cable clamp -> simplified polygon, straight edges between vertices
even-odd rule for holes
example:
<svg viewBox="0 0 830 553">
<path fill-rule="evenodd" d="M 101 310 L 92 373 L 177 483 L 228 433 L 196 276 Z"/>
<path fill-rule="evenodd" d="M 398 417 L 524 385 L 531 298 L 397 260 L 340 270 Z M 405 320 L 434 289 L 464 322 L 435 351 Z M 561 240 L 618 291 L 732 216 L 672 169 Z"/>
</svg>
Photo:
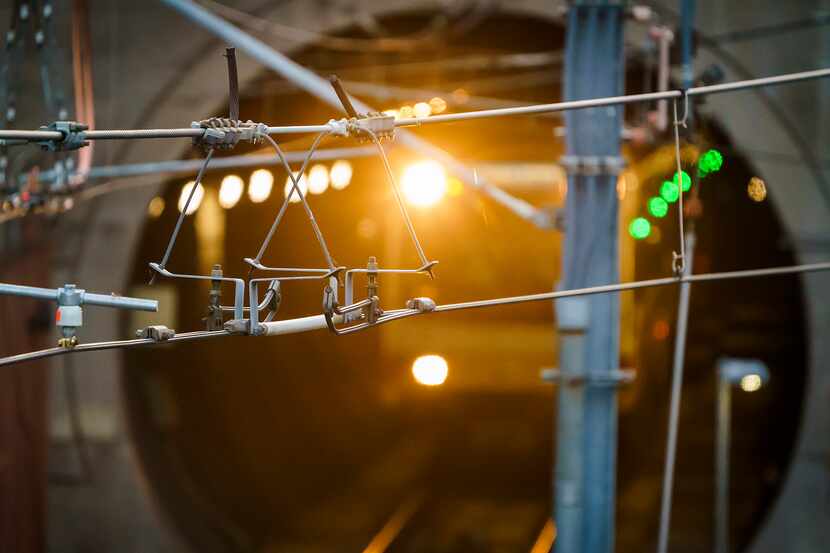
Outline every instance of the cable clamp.
<svg viewBox="0 0 830 553">
<path fill-rule="evenodd" d="M 434 300 L 428 297 L 417 297 L 408 300 L 406 304 L 407 309 L 411 309 L 419 311 L 421 313 L 425 313 L 432 312 L 436 309 L 436 304 Z"/>
<path fill-rule="evenodd" d="M 350 123 L 350 119 L 342 118 L 338 120 L 331 119 L 325 124 L 331 129 L 329 134 L 346 137 L 350 135 L 349 127 Z"/>
<path fill-rule="evenodd" d="M 683 275 L 685 271 L 685 257 L 684 253 L 678 253 L 674 251 L 672 253 L 672 267 L 674 275 L 679 277 Z"/>
<path fill-rule="evenodd" d="M 687 126 L 687 120 L 689 113 L 689 102 L 688 89 L 684 88 L 679 89 L 681 93 L 681 97 L 683 104 L 683 113 L 682 117 L 678 122 L 677 117 L 676 109 L 675 112 L 675 125 L 684 127 L 685 129 Z"/>
<path fill-rule="evenodd" d="M 395 125 L 395 119 L 393 115 L 389 115 L 381 112 L 371 112 L 363 116 L 356 118 L 350 119 L 349 129 L 352 136 L 365 138 L 366 131 L 373 133 L 380 139 L 388 138 L 390 139 L 394 137 Z"/>
<path fill-rule="evenodd" d="M 61 139 L 50 139 L 37 142 L 43 150 L 52 152 L 61 151 L 74 151 L 90 144 L 85 138 L 85 131 L 89 129 L 87 125 L 73 121 L 57 121 L 45 126 L 41 126 L 39 130 L 50 131 L 56 131 L 62 134 Z"/>
<path fill-rule="evenodd" d="M 241 141 L 257 144 L 268 131 L 268 127 L 263 123 L 256 123 L 250 120 L 244 122 L 227 118 L 212 117 L 201 121 L 191 123 L 191 127 L 206 129 L 202 135 L 193 139 L 193 144 L 205 148 L 231 149 Z"/>
<path fill-rule="evenodd" d="M 175 336 L 175 330 L 169 328 L 163 325 L 152 325 L 136 330 L 136 338 L 143 339 L 151 339 L 157 342 L 166 341 Z"/>
</svg>

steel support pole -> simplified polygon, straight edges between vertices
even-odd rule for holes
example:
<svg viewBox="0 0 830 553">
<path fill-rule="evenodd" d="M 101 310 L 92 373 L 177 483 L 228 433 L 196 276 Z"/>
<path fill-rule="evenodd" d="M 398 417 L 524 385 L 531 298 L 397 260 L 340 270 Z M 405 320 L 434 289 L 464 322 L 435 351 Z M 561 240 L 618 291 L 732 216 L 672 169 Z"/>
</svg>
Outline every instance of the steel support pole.
<svg viewBox="0 0 830 553">
<path fill-rule="evenodd" d="M 610 553 L 614 546 L 615 487 L 617 435 L 617 390 L 613 380 L 618 373 L 619 327 L 619 294 L 604 294 L 589 298 L 588 328 L 582 352 L 586 376 L 581 433 L 568 432 L 559 436 L 561 449 L 579 449 L 582 462 L 582 515 L 578 550 L 567 548 L 567 540 L 557 541 L 556 551 L 563 553 Z M 617 175 L 610 171 L 594 175 L 576 171 L 569 173 L 568 184 L 562 289 L 576 288 L 618 280 L 618 202 L 616 188 Z M 563 99 L 567 101 L 623 94 L 624 74 L 623 39 L 623 8 L 619 3 L 607 1 L 590 3 L 574 2 L 570 7 L 567 27 Z M 576 158 L 619 158 L 623 108 L 616 106 L 565 112 L 567 154 Z M 558 493 L 556 512 L 567 508 Z M 566 372 L 568 360 L 564 356 L 560 358 L 560 368 Z M 563 533 L 577 531 L 560 529 Z"/>
<path fill-rule="evenodd" d="M 717 427 L 715 467 L 716 471 L 716 484 L 714 520 L 715 536 L 715 553 L 727 553 L 729 549 L 729 541 L 728 528 L 729 522 L 728 509 L 729 487 L 729 449 L 731 418 L 731 402 L 732 384 L 719 370 L 717 380 L 717 402 L 716 409 Z"/>
<path fill-rule="evenodd" d="M 585 341 L 589 323 L 590 299 L 581 297 L 559 299 L 555 302 L 560 344 L 560 360 L 562 368 L 559 374 L 556 455 L 556 466 L 554 476 L 554 499 L 555 507 L 554 518 L 557 528 L 557 547 L 559 551 L 578 552 L 582 550 L 583 492 L 583 449 L 572 445 L 581 441 L 584 431 L 585 368 Z"/>
</svg>

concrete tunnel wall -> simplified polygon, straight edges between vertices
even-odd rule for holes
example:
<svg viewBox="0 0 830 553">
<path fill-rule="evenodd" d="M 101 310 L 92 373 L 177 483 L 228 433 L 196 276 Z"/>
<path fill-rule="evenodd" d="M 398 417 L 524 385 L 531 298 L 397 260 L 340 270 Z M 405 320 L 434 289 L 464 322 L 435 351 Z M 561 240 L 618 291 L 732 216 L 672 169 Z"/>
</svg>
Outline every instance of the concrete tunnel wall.
<svg viewBox="0 0 830 553">
<path fill-rule="evenodd" d="M 97 126 L 101 128 L 142 128 L 180 126 L 212 114 L 227 98 L 222 43 L 157 2 L 91 1 Z M 89 435 L 98 478 L 87 487 L 49 487 L 49 550 L 74 551 L 87 545 L 130 552 L 187 550 L 187 546 L 164 521 L 141 474 L 124 421 L 120 383 L 121 354 L 114 350 L 76 356 L 85 432 Z M 830 330 L 830 301 L 807 301 L 810 339 L 808 390 L 804 406 L 804 424 L 782 492 L 751 549 L 752 553 L 820 551 L 830 539 L 830 406 L 830 375 L 824 366 L 830 357 L 830 346 L 824 338 Z M 163 179 L 151 176 L 123 180 L 131 187 L 82 203 L 62 218 L 59 234 L 62 248 L 55 261 L 53 283 L 76 282 L 88 290 L 125 292 L 134 250 L 145 218 L 144 206 L 156 194 Z M 802 166 L 778 164 L 750 156 L 768 185 L 773 203 L 794 239 L 801 262 L 828 259 L 830 221 L 815 180 Z M 818 29 L 758 42 L 743 43 L 728 49 L 759 76 L 830 65 L 830 35 Z M 705 109 L 719 119 L 736 143 L 744 148 L 799 154 L 751 93 L 712 97 Z M 699 2 L 698 20 L 711 33 L 789 20 L 828 3 L 801 1 L 799 7 L 770 0 L 754 3 L 755 11 L 748 17 L 744 5 L 709 1 Z M 828 81 L 770 90 L 820 154 L 827 150 L 820 146 L 828 137 Z M 254 11 L 286 24 L 325 31 L 354 23 L 348 2 L 331 1 L 323 11 L 317 3 L 297 0 L 276 3 L 259 1 L 237 2 L 239 10 Z M 187 141 L 149 140 L 96 144 L 95 164 L 177 159 L 191 148 Z M 75 460 L 61 444 L 66 440 L 67 417 L 61 387 L 66 358 L 52 361 L 52 432 L 56 444 L 49 453 L 56 467 L 72 466 Z M 117 312 L 99 310 L 87 317 L 84 335 L 102 340 L 120 338 Z M 554 18 L 562 4 L 542 0 L 505 3 L 500 9 Z M 388 0 L 382 3 L 362 2 L 362 8 L 376 15 L 431 5 L 435 3 Z M 816 274 L 804 277 L 808 298 L 824 298 L 830 291 L 830 275 Z M 263 70 L 240 51 L 239 70 L 242 88 Z M 273 40 L 273 46 L 288 52 L 300 45 Z M 702 49 L 698 69 L 716 58 Z M 77 524 L 81 517 L 98 521 L 95 525 Z M 0 8 L 0 21 L 7 21 L 8 8 Z M 728 80 L 741 78 L 726 66 Z M 43 123 L 36 117 L 29 117 L 32 126 Z M 277 5 L 264 11 L 262 5 Z"/>
</svg>

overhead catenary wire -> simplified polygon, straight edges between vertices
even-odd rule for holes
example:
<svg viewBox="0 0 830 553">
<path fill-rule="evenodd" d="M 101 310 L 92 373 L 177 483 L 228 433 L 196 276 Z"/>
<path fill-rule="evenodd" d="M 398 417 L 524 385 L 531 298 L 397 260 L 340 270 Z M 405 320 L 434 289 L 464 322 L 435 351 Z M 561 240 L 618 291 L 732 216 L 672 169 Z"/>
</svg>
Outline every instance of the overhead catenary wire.
<svg viewBox="0 0 830 553">
<path fill-rule="evenodd" d="M 577 109 L 582 109 L 681 98 L 684 93 L 681 89 L 666 91 L 521 106 L 410 118 L 401 118 L 394 122 L 395 127 L 408 127 L 500 117 L 530 115 Z M 798 82 L 830 77 L 830 68 L 820 69 L 690 88 L 684 92 L 688 97 L 709 95 Z M 83 133 L 87 140 L 174 138 L 197 138 L 203 136 L 205 128 L 174 128 L 166 129 L 91 130 Z M 1 129 L 0 139 L 27 140 L 34 141 L 61 140 L 64 134 L 58 131 Z M 333 130 L 334 121 L 320 125 L 280 126 L 269 126 L 266 131 L 268 135 L 319 133 Z"/>
<path fill-rule="evenodd" d="M 561 298 L 627 291 L 686 283 L 697 283 L 748 278 L 830 271 L 830 262 L 820 262 L 808 264 L 768 268 L 709 273 L 694 275 L 690 274 L 615 284 L 610 284 L 577 289 L 505 297 L 437 305 L 433 311 L 422 312 L 412 309 L 386 312 L 395 316 L 393 320 L 436 313 L 503 306 L 540 301 L 548 301 Z M 168 340 L 156 341 L 149 339 L 137 339 L 81 344 L 72 349 L 64 348 L 54 348 L 0 358 L 0 366 L 10 365 L 44 357 L 78 352 L 178 342 L 233 335 L 225 331 L 201 331 L 178 334 Z M 268 324 L 279 330 L 271 330 L 264 335 L 269 336 L 312 331 L 326 328 L 323 314 L 314 316 L 275 321 Z"/>
</svg>

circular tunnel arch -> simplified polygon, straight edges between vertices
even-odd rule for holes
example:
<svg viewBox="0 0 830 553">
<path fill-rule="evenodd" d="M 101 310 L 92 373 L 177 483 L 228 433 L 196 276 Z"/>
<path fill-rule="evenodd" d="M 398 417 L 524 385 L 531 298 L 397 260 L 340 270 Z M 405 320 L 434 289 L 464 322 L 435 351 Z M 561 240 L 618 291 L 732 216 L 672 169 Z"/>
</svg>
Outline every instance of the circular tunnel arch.
<svg viewBox="0 0 830 553">
<path fill-rule="evenodd" d="M 179 366 L 172 370 L 146 370 L 148 366 L 156 367 L 162 360 L 153 352 L 132 352 L 127 354 L 124 381 L 130 420 L 145 468 L 163 505 L 194 543 L 212 549 L 259 550 L 269 543 L 260 529 L 268 527 L 269 532 L 280 529 L 275 520 L 262 515 L 262 505 L 275 510 L 296 508 L 297 494 L 324 499 L 327 491 L 351 485 L 353 481 L 334 478 L 322 460 L 338 459 L 342 464 L 342 473 L 357 478 L 367 458 L 372 459 L 372 441 L 359 442 L 366 448 L 360 453 L 369 457 L 346 455 L 355 445 L 354 434 L 373 427 L 376 446 L 383 450 L 381 435 L 395 441 L 402 428 L 418 428 L 425 420 L 433 424 L 441 411 L 448 419 L 479 409 L 488 412 L 487 402 L 502 403 L 505 414 L 524 402 L 522 396 L 502 398 L 490 391 L 477 398 L 455 399 L 455 406 L 437 408 L 434 396 L 426 396 L 419 390 L 409 390 L 407 401 L 421 408 L 404 409 L 396 425 L 387 420 L 379 422 L 374 406 L 400 405 L 401 399 L 389 398 L 388 387 L 408 386 L 400 374 L 401 359 L 396 359 L 398 371 L 372 364 L 382 338 L 363 335 L 341 345 L 323 344 L 316 338 L 298 338 L 290 347 L 314 352 L 315 382 L 304 382 L 288 368 L 282 376 L 285 380 L 274 385 L 273 369 L 239 366 L 239 355 L 229 355 L 221 346 L 187 347 L 185 352 L 175 353 Z M 537 475 L 523 483 L 528 489 L 543 490 L 537 499 L 542 508 L 530 511 L 529 518 L 544 516 L 546 509 L 550 455 L 546 453 L 533 459 L 523 472 Z M 244 447 L 253 448 L 263 455 L 278 453 L 280 458 L 295 456 L 293 462 L 281 467 L 285 475 L 277 487 L 263 486 L 263 482 L 275 476 L 274 466 L 256 468 L 239 458 Z M 745 253 L 739 243 L 730 246 L 734 255 L 708 261 L 713 269 L 742 261 L 741 267 L 766 264 L 774 257 L 776 261 L 792 260 L 784 251 L 778 256 L 765 256 L 769 251 L 752 251 L 754 257 Z M 539 430 L 539 435 L 549 435 L 551 392 L 535 390 L 533 404 L 524 415 Z M 182 323 L 199 325 L 194 315 L 202 307 L 202 297 L 193 289 L 180 291 L 180 312 L 191 314 L 180 319 Z M 621 487 L 626 485 L 626 454 L 642 448 L 627 445 L 624 438 L 630 439 L 629 444 L 637 444 L 637 438 L 626 432 L 627 421 L 637 420 L 637 415 L 624 413 L 621 420 Z M 249 358 L 269 360 L 285 356 L 285 352 L 263 346 L 246 344 L 240 348 Z M 442 433 L 431 459 L 443 461 L 429 466 L 464 464 L 463 459 L 440 454 L 448 436 Z M 643 501 L 638 495 L 621 488 L 620 517 L 624 520 L 627 507 Z M 738 196 L 733 195 L 726 205 L 714 196 L 706 199 L 713 213 L 735 207 Z M 233 479 L 246 491 L 235 496 L 219 489 L 224 478 Z M 525 446 L 550 452 L 553 448 L 548 437 L 541 440 L 525 437 Z M 266 437 L 274 418 L 279 419 L 280 451 Z M 304 483 L 293 479 L 290 472 L 309 467 L 320 469 Z M 498 417 L 492 414 L 480 418 L 491 423 L 490 436 L 508 435 L 508 431 L 499 428 Z M 742 530 L 744 543 L 764 513 L 753 513 Z M 403 447 L 390 457 L 414 463 L 419 454 Z M 782 229 L 775 228 L 774 215 L 768 213 L 771 236 L 764 242 L 769 244 L 784 235 Z M 183 421 L 188 420 L 188 432 L 197 434 L 188 445 L 188 438 L 170 429 Z M 712 333 L 707 330 L 702 336 L 691 335 L 690 356 L 699 342 L 712 342 Z M 630 545 L 649 539 L 654 530 L 645 523 Z M 260 433 L 244 439 L 236 436 L 237 428 L 261 427 Z M 189 446 L 204 453 L 211 449 L 206 444 L 215 444 L 215 459 L 186 453 Z M 700 368 L 696 377 L 701 387 L 687 396 L 699 393 L 704 397 L 706 371 Z M 393 493 L 394 499 L 381 500 L 378 511 L 392 508 L 402 499 Z M 145 244 L 156 244 L 164 232 L 147 230 Z M 510 481 L 496 462 L 495 473 L 483 468 L 482 474 Z M 277 400 L 264 391 L 271 389 L 285 390 L 289 401 Z M 544 321 L 549 321 L 549 315 L 533 308 L 522 313 Z M 244 470 L 218 469 L 215 460 L 229 458 L 228 467 L 246 466 Z M 709 235 L 702 229 L 702 242 L 717 243 L 723 236 Z M 787 393 L 801 399 L 803 378 Z M 186 230 L 182 240 L 190 242 L 189 250 L 196 251 L 195 237 Z M 288 534 L 302 527 L 303 521 L 295 521 L 281 530 Z M 656 392 L 666 381 L 654 375 L 650 384 Z M 138 251 L 135 267 L 143 267 L 147 251 Z M 731 177 L 738 181 L 750 173 L 747 166 Z M 309 434 L 320 439 L 312 448 L 306 449 Z M 330 410 L 325 416 L 312 406 L 326 404 Z M 778 465 L 779 474 L 772 479 L 776 485 L 780 480 L 780 471 L 787 466 L 785 460 Z M 787 427 L 794 430 L 798 423 L 798 409 Z M 803 324 L 796 324 L 799 342 L 803 345 Z M 794 277 L 786 285 L 797 291 L 801 287 Z M 337 365 L 344 358 L 350 359 L 348 371 Z M 167 198 L 175 198 L 176 187 L 168 186 Z M 284 411 L 270 411 L 262 407 L 273 407 L 275 400 Z M 764 504 L 769 504 L 775 492 L 767 490 Z M 629 474 L 637 489 L 647 486 Z M 249 210 L 243 219 L 256 220 L 255 212 Z M 365 382 L 372 382 L 376 389 L 371 393 L 366 389 Z M 803 368 L 803 346 L 796 357 Z M 661 393 L 650 404 L 658 410 Z M 516 470 L 510 470 L 509 475 L 521 482 Z M 461 425 L 455 430 L 466 433 L 470 429 Z M 300 234 L 299 226 L 293 226 L 291 234 Z M 731 293 L 723 287 L 715 296 Z M 621 537 L 621 551 L 626 547 L 626 537 Z M 288 252 L 302 259 L 305 252 Z M 645 369 L 640 372 L 659 373 L 659 369 Z M 220 407 L 233 397 L 232 406 Z M 228 375 L 226 368 L 233 368 L 236 374 Z M 431 478 L 433 473 L 428 470 L 423 478 Z M 217 507 L 217 498 L 222 498 L 221 507 Z M 240 419 L 239 412 L 250 411 Z M 649 353 L 644 353 L 643 360 L 649 360 Z M 752 219 L 761 219 L 756 212 Z M 718 303 L 710 296 L 709 303 Z M 526 451 L 517 445 L 517 452 Z M 212 412 L 216 418 L 206 418 Z M 699 297 L 708 297 L 704 291 Z M 709 362 L 700 361 L 701 367 Z M 302 370 L 307 379 L 309 372 Z M 204 458 L 201 468 L 199 457 Z M 707 407 L 709 414 L 715 410 Z M 533 269 L 544 274 L 542 269 Z"/>
</svg>

